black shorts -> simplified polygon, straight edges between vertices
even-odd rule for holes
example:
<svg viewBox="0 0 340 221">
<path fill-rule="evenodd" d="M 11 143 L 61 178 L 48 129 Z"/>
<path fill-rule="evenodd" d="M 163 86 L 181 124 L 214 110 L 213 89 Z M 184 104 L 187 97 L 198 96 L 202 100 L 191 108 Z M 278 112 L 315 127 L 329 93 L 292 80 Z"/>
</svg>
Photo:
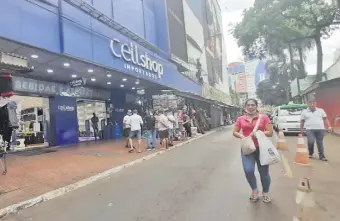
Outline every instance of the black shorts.
<svg viewBox="0 0 340 221">
<path fill-rule="evenodd" d="M 160 130 L 159 133 L 160 139 L 164 139 L 169 137 L 169 130 Z"/>
<path fill-rule="evenodd" d="M 130 134 L 131 128 L 125 128 L 123 131 L 123 136 L 127 138 L 129 138 Z"/>
</svg>

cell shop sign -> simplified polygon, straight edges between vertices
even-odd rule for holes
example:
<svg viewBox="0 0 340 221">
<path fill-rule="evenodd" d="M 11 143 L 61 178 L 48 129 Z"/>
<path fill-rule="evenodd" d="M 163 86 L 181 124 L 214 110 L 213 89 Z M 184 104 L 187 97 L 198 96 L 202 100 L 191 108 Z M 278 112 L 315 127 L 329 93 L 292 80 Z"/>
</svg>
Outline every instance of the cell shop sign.
<svg viewBox="0 0 340 221">
<path fill-rule="evenodd" d="M 147 52 L 143 52 L 140 50 L 138 45 L 132 42 L 128 43 L 121 42 L 119 39 L 115 38 L 115 39 L 110 40 L 110 49 L 112 53 L 116 58 L 123 59 L 125 63 L 124 64 L 124 69 L 134 73 L 143 75 L 156 80 L 161 79 L 164 73 L 164 68 L 162 64 L 150 56 Z"/>
</svg>

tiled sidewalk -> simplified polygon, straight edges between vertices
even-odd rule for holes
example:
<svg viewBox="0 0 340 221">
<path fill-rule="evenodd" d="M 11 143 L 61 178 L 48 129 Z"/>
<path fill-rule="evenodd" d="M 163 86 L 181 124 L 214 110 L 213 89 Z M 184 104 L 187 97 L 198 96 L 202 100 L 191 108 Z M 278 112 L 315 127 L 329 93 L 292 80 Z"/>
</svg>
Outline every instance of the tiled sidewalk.
<svg viewBox="0 0 340 221">
<path fill-rule="evenodd" d="M 109 141 L 111 142 L 90 143 L 80 144 L 77 146 L 61 148 L 47 148 L 39 150 L 29 151 L 11 154 L 8 159 L 8 173 L 5 177 L 0 175 L 0 209 L 23 201 L 56 189 L 76 182 L 119 165 L 125 164 L 154 152 L 155 151 L 148 151 L 141 153 L 128 153 L 124 141 Z"/>
</svg>

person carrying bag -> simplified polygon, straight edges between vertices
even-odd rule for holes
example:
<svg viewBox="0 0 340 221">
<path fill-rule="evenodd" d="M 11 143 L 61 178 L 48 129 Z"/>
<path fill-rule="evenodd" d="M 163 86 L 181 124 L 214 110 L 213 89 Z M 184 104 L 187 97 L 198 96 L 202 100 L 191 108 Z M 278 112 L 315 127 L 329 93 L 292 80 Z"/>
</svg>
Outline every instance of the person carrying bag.
<svg viewBox="0 0 340 221">
<path fill-rule="evenodd" d="M 241 150 L 244 155 L 248 155 L 251 154 L 256 151 L 256 147 L 253 141 L 253 140 L 252 136 L 248 136 L 241 139 Z M 255 134 L 257 132 L 261 119 L 261 117 L 263 116 L 259 115 L 258 119 L 254 128 L 252 132 L 252 134 Z"/>
<path fill-rule="evenodd" d="M 238 118 L 233 131 L 233 135 L 238 138 L 242 139 L 241 144 L 241 155 L 243 167 L 245 174 L 247 180 L 252 190 L 252 192 L 249 198 L 251 202 L 256 202 L 260 199 L 257 185 L 257 181 L 255 175 L 255 163 L 257 166 L 261 179 L 263 193 L 262 196 L 262 201 L 266 203 L 271 203 L 271 197 L 269 196 L 269 192 L 271 180 L 269 172 L 269 164 L 262 164 L 266 162 L 260 162 L 260 152 L 263 151 L 263 153 L 267 152 L 271 149 L 268 145 L 268 140 L 271 141 L 266 137 L 271 137 L 273 134 L 273 130 L 272 125 L 268 116 L 266 115 L 260 115 L 258 112 L 258 104 L 257 100 L 253 99 L 248 99 L 245 103 L 246 114 Z M 265 148 L 268 150 L 261 150 Z M 264 153 L 263 156 L 264 159 Z"/>
</svg>

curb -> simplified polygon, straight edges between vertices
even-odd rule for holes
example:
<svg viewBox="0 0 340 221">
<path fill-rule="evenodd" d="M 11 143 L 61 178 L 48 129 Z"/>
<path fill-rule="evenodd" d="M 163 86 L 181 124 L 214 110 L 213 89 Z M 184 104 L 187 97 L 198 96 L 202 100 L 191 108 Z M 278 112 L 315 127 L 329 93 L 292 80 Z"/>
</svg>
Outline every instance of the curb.
<svg viewBox="0 0 340 221">
<path fill-rule="evenodd" d="M 221 127 L 202 135 L 183 142 L 171 147 L 167 150 L 163 150 L 138 159 L 122 165 L 118 166 L 97 174 L 88 178 L 86 178 L 77 182 L 46 193 L 28 200 L 0 209 L 0 219 L 11 214 L 13 214 L 25 209 L 55 198 L 76 190 L 82 187 L 86 186 L 95 182 L 99 180 L 110 176 L 111 175 L 119 172 L 126 168 L 134 166 L 136 164 L 141 163 L 146 160 L 149 160 L 157 156 L 166 152 L 177 148 L 190 143 L 194 141 L 210 135 L 216 132 L 222 131 L 228 127 Z"/>
</svg>

